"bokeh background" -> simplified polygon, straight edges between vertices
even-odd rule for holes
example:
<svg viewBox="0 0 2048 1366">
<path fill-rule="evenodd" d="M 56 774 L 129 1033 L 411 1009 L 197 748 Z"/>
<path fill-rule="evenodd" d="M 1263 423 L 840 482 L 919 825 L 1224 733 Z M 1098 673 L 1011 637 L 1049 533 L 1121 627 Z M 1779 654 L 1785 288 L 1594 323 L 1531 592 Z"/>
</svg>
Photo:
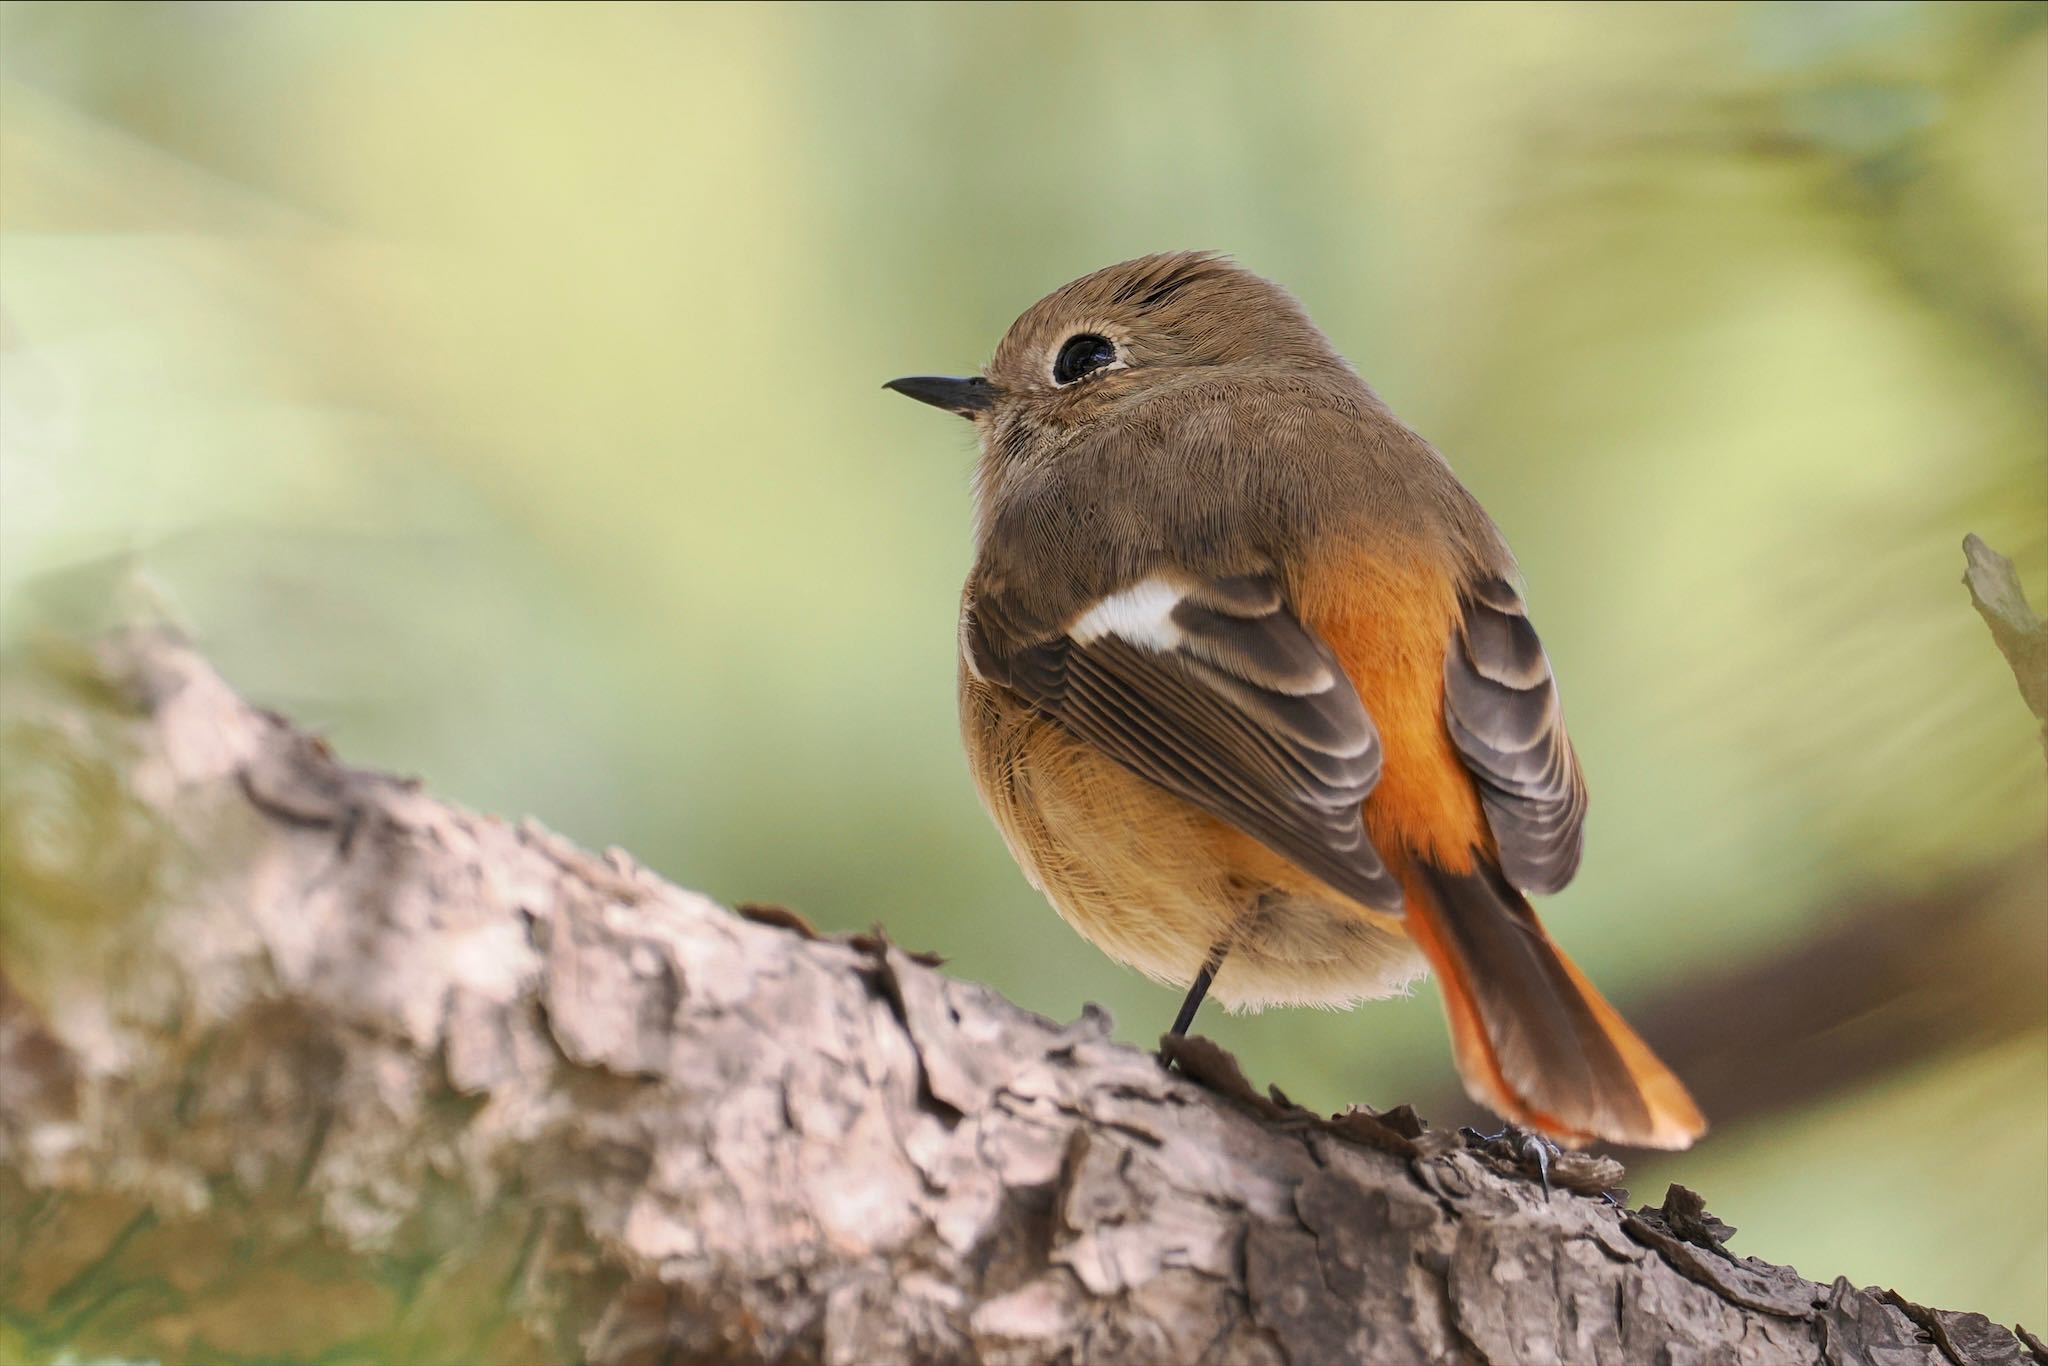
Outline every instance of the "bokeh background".
<svg viewBox="0 0 2048 1366">
<path fill-rule="evenodd" d="M 1016 873 L 972 795 L 953 725 L 954 610 L 968 560 L 969 428 L 878 390 L 894 374 L 972 369 L 1026 304 L 1073 275 L 1150 250 L 1217 247 L 1290 286 L 1394 408 L 1443 449 L 1519 550 L 1594 794 L 1586 869 L 1546 913 L 1561 940 L 1698 1086 L 1717 1127 L 1692 1155 L 1630 1162 L 1638 1200 L 1681 1178 L 1740 1231 L 1735 1250 L 2040 1327 L 2048 1317 L 2048 814 L 2036 728 L 1958 581 L 1967 530 L 2014 556 L 2038 605 L 2048 584 L 2048 8 L 2038 4 L 746 7 L 8 4 L 0 13 L 0 635 L 15 641 L 108 570 L 137 570 L 247 693 L 326 731 L 349 760 L 418 774 L 438 793 L 611 845 L 721 899 L 781 901 L 831 929 L 875 923 L 1056 1019 L 1101 1001 L 1134 1043 L 1156 1038 L 1178 997 L 1112 965 L 1064 928 Z M 1259 1079 L 1321 1108 L 1412 1100 L 1439 1123 L 1463 1122 L 1434 990 L 1355 1011 L 1204 1020 Z"/>
</svg>

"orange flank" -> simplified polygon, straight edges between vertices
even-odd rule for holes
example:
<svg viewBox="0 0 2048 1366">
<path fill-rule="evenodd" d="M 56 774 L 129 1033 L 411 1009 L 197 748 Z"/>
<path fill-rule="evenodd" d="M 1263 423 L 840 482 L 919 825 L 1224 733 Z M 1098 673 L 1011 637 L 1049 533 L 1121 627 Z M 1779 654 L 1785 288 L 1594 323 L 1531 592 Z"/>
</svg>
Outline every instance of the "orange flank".
<svg viewBox="0 0 2048 1366">
<path fill-rule="evenodd" d="M 1491 850 L 1491 841 L 1472 776 L 1453 747 L 1443 721 L 1445 652 L 1460 615 L 1457 587 L 1447 567 L 1431 562 L 1420 547 L 1395 547 L 1388 550 L 1353 552 L 1338 570 L 1299 586 L 1303 622 L 1330 645 L 1358 692 L 1379 733 L 1384 758 L 1380 780 L 1365 805 L 1365 824 L 1374 845 L 1391 864 L 1408 851 L 1450 872 L 1470 871 L 1476 851 Z"/>
</svg>

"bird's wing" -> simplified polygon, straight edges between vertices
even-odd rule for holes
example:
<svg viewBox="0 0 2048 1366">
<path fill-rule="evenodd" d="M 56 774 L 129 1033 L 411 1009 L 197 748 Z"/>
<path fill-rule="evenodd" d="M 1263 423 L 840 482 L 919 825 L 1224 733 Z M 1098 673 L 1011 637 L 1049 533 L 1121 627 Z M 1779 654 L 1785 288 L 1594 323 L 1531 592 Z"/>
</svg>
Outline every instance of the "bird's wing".
<svg viewBox="0 0 2048 1366">
<path fill-rule="evenodd" d="M 1530 893 L 1553 893 L 1568 884 L 1579 863 L 1588 796 L 1563 721 L 1551 668 L 1519 593 L 1503 579 L 1489 578 L 1469 587 L 1462 596 L 1463 620 L 1449 643 L 1445 666 L 1445 721 L 1452 740 L 1478 784 L 1485 814 L 1500 852 L 1500 865 L 1511 883 Z"/>
<path fill-rule="evenodd" d="M 1330 648 L 1297 619 L 1273 576 L 1197 577 L 1162 572 L 1098 598 L 1056 627 L 1033 629 L 1019 603 L 981 583 L 970 593 L 962 641 L 976 676 L 1013 692 L 1066 729 L 1132 771 L 1240 829 L 1347 895 L 1389 914 L 1400 910 L 1403 895 L 1362 828 L 1361 805 L 1381 774 L 1381 746 L 1373 722 Z"/>
</svg>

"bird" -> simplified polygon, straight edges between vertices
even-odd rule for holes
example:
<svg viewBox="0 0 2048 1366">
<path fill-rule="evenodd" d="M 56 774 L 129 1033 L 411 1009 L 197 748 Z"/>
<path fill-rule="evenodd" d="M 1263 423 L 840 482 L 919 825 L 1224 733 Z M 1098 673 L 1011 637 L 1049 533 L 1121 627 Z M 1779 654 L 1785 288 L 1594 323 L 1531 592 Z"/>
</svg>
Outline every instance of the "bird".
<svg viewBox="0 0 2048 1366">
<path fill-rule="evenodd" d="M 1398 419 L 1285 289 L 1215 252 L 1171 252 L 1110 265 L 1055 289 L 1016 318 L 980 374 L 905 376 L 883 387 L 973 421 L 980 444 L 973 480 L 974 560 L 960 600 L 958 698 L 962 734 L 976 788 L 1018 865 L 1070 925 L 1113 958 L 1187 993 L 1169 1033 L 1185 1034 L 1206 996 L 1237 1012 L 1288 1004 L 1341 1007 L 1400 993 L 1428 970 L 1439 981 L 1456 1067 L 1470 1097 L 1507 1121 L 1568 1147 L 1599 1141 L 1666 1149 L 1689 1147 L 1706 1125 L 1685 1088 L 1548 935 L 1527 898 L 1564 889 L 1580 863 L 1588 794 L 1514 559 L 1500 531 L 1432 445 Z"/>
</svg>

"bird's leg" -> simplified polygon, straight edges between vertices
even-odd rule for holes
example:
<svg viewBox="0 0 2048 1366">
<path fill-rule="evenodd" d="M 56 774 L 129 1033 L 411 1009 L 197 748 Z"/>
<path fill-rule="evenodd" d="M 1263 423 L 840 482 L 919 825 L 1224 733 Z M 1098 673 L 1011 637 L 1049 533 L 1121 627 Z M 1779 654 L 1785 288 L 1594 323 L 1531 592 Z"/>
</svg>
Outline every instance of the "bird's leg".
<svg viewBox="0 0 2048 1366">
<path fill-rule="evenodd" d="M 1544 1200 L 1547 1204 L 1551 1200 L 1550 1166 L 1552 1157 L 1560 1151 L 1557 1146 L 1542 1136 L 1530 1134 L 1524 1137 L 1522 1149 L 1525 1160 L 1531 1160 L 1537 1166 Z"/>
<path fill-rule="evenodd" d="M 1551 1198 L 1549 1174 L 1552 1161 L 1562 1155 L 1562 1148 L 1545 1137 L 1510 1124 L 1493 1134 L 1485 1134 L 1468 1125 L 1461 1130 L 1470 1143 L 1483 1147 L 1499 1144 L 1513 1149 L 1518 1159 L 1527 1167 L 1534 1167 L 1539 1177 L 1546 1203 Z"/>
<path fill-rule="evenodd" d="M 1228 945 L 1220 943 L 1212 948 L 1208 958 L 1196 976 L 1169 1031 L 1170 1036 L 1178 1038 L 1186 1035 L 1206 995 L 1215 974 L 1221 967 Z"/>
</svg>

